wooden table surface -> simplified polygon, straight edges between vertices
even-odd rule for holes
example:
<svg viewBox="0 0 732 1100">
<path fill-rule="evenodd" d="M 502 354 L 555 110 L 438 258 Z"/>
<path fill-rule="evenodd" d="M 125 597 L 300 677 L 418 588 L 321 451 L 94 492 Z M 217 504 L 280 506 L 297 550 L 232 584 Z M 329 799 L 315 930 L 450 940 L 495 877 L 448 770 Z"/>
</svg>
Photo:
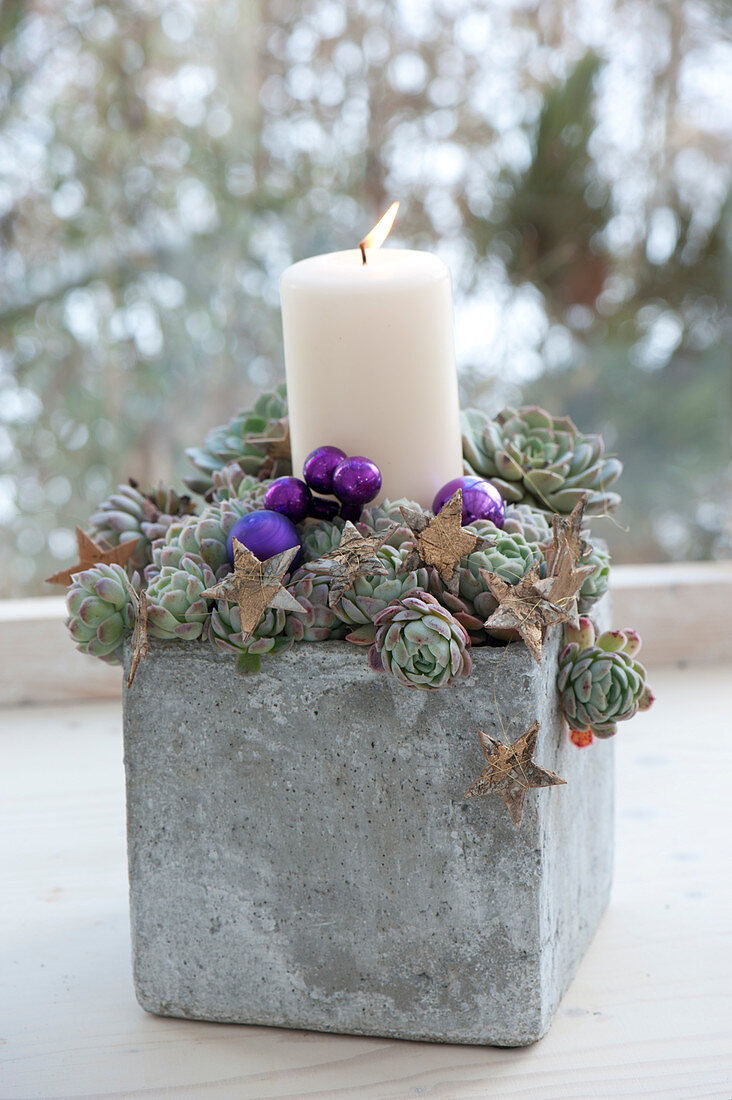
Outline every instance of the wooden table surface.
<svg viewBox="0 0 732 1100">
<path fill-rule="evenodd" d="M 651 678 L 659 702 L 618 735 L 618 836 L 616 880 L 612 904 L 547 1037 L 533 1047 L 515 1050 L 432 1045 L 162 1019 L 146 1015 L 135 1003 L 129 971 L 120 707 L 113 703 L 8 709 L 0 718 L 2 814 L 2 997 L 0 1001 L 0 1096 L 2 1100 L 81 1097 L 252 1098 L 489 1098 L 685 1098 L 732 1098 L 732 952 L 730 942 L 730 757 L 732 753 L 732 667 L 718 666 L 658 670 Z"/>
</svg>

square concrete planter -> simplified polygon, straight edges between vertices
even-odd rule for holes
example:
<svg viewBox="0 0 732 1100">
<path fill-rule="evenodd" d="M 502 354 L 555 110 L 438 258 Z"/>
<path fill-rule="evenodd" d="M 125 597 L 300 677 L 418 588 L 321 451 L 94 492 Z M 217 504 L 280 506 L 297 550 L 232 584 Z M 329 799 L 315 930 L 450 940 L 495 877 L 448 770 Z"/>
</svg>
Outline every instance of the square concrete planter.
<svg viewBox="0 0 732 1100">
<path fill-rule="evenodd" d="M 365 651 L 340 642 L 303 645 L 268 661 L 252 679 L 236 676 L 232 658 L 204 643 L 154 643 L 125 699 L 125 750 L 134 977 L 139 1002 L 150 1012 L 170 1016 L 424 1040 L 513 1046 L 530 1043 L 543 1035 L 605 909 L 611 884 L 613 840 L 613 745 L 604 741 L 580 752 L 569 743 L 558 711 L 554 683 L 560 632 L 556 631 L 538 667 L 522 645 L 476 651 L 473 676 L 458 686 L 438 692 L 410 691 L 368 669 Z M 484 766 L 476 730 L 502 736 L 497 706 L 514 739 L 537 718 L 542 722 L 535 760 L 565 777 L 568 785 L 529 792 L 521 831 L 515 830 L 499 795 L 465 801 L 462 795 Z"/>
</svg>

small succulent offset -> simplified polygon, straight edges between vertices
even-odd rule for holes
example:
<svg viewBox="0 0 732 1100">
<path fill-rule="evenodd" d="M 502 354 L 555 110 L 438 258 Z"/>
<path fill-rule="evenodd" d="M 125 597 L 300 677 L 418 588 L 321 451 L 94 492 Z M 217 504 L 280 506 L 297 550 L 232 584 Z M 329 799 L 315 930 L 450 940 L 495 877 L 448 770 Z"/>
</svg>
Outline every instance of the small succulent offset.
<svg viewBox="0 0 732 1100">
<path fill-rule="evenodd" d="M 578 609 L 581 613 L 585 614 L 608 592 L 610 576 L 610 556 L 607 550 L 601 546 L 594 545 L 586 555 L 580 561 L 580 566 L 595 565 L 595 572 L 587 578 L 583 584 L 579 594 Z"/>
<path fill-rule="evenodd" d="M 199 559 L 183 554 L 176 566 L 166 564 L 147 589 L 148 613 L 148 631 L 151 636 L 167 640 L 194 640 L 206 635 L 210 619 L 208 600 L 202 595 L 203 591 L 216 583 L 215 576 L 209 567 Z"/>
<path fill-rule="evenodd" d="M 134 594 L 140 591 L 140 581 L 137 573 L 130 579 L 120 565 L 99 564 L 88 570 L 75 574 L 66 596 L 68 615 L 66 624 L 72 638 L 81 652 L 101 659 L 111 664 L 121 664 L 124 639 L 134 630 L 136 611 Z"/>
<path fill-rule="evenodd" d="M 179 495 L 176 491 L 161 484 L 147 493 L 142 492 L 132 478 L 128 484 L 118 486 L 114 494 L 100 504 L 90 519 L 89 535 L 96 541 L 104 541 L 110 548 L 137 538 L 138 543 L 130 560 L 133 568 L 142 569 L 151 561 L 151 543 L 164 535 L 171 525 L 181 517 L 190 515 L 194 510 L 190 497 Z"/>
<path fill-rule="evenodd" d="M 287 632 L 288 616 L 284 610 L 272 608 L 267 609 L 252 635 L 245 638 L 241 630 L 240 612 L 237 604 L 219 600 L 214 604 L 211 612 L 210 639 L 214 646 L 236 654 L 236 670 L 245 676 L 260 671 L 262 655 L 288 650 L 301 632 L 302 624 L 294 624 L 294 628 Z"/>
<path fill-rule="evenodd" d="M 469 409 L 462 414 L 464 459 L 467 471 L 490 480 L 500 492 L 506 502 L 521 503 L 568 515 L 583 496 L 587 496 L 586 515 L 610 514 L 617 508 L 621 497 L 608 489 L 621 474 L 622 465 L 618 459 L 605 455 L 601 436 L 582 434 L 569 417 L 556 417 L 536 406 L 525 406 L 518 409 L 506 408 L 492 420 L 478 410 Z"/>
<path fill-rule="evenodd" d="M 277 421 L 286 415 L 286 400 L 284 387 L 280 387 L 276 392 L 261 394 L 252 408 L 239 413 L 227 424 L 214 429 L 208 433 L 203 446 L 190 448 L 186 451 L 186 455 L 199 472 L 196 476 L 185 479 L 187 485 L 193 492 L 203 495 L 212 490 L 214 473 L 233 462 L 238 463 L 244 473 L 256 476 L 266 467 L 267 459 L 261 447 L 251 445 L 250 439 L 262 436 L 274 427 Z"/>
<path fill-rule="evenodd" d="M 646 682 L 646 670 L 635 658 L 641 646 L 641 639 L 635 631 L 607 631 L 597 636 L 592 622 L 586 616 L 579 619 L 579 628 L 565 627 L 565 637 L 568 643 L 560 654 L 557 683 L 562 709 L 572 731 L 588 731 L 600 738 L 612 737 L 616 732 L 618 722 L 630 719 L 640 710 L 647 710 L 655 699 Z"/>
<path fill-rule="evenodd" d="M 472 667 L 469 636 L 457 619 L 430 594 L 418 591 L 389 605 L 376 616 L 376 639 L 369 652 L 369 663 L 374 670 L 390 672 L 401 684 L 412 688 L 439 689 L 469 675 Z"/>
</svg>

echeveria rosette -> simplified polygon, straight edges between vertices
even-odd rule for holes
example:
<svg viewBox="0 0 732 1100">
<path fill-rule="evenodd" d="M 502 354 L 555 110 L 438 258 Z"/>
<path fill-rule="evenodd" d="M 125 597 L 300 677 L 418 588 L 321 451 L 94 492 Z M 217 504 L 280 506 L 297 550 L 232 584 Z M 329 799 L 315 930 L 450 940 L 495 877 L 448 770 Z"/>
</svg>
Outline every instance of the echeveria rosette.
<svg viewBox="0 0 732 1100">
<path fill-rule="evenodd" d="M 210 503 L 215 503 L 235 499 L 245 502 L 253 509 L 259 509 L 264 507 L 264 497 L 267 490 L 272 484 L 272 479 L 260 479 L 245 472 L 239 461 L 228 464 L 221 469 L 213 472 L 212 477 L 212 486 L 206 494 L 206 500 Z"/>
<path fill-rule="evenodd" d="M 213 645 L 236 655 L 236 668 L 239 673 L 249 676 L 260 671 L 262 655 L 280 653 L 290 648 L 295 641 L 302 637 L 303 623 L 292 622 L 288 632 L 288 615 L 284 610 L 269 608 L 251 636 L 245 639 L 242 634 L 239 607 L 235 604 L 220 600 L 212 606 L 209 633 L 209 638 Z"/>
<path fill-rule="evenodd" d="M 190 497 L 179 495 L 176 491 L 161 484 L 148 493 L 143 493 L 134 481 L 124 485 L 119 485 L 113 494 L 99 505 L 90 519 L 89 535 L 93 539 L 113 547 L 135 539 L 139 540 L 130 560 L 133 568 L 142 569 L 151 561 L 151 543 L 165 535 L 166 531 L 182 516 L 190 515 L 193 510 Z"/>
<path fill-rule="evenodd" d="M 571 730 L 581 732 L 589 730 L 599 738 L 611 737 L 617 732 L 617 723 L 630 719 L 640 710 L 648 709 L 655 699 L 646 683 L 646 670 L 635 658 L 641 646 L 641 641 L 636 631 L 607 631 L 596 636 L 594 626 L 587 617 L 579 619 L 579 628 L 565 627 L 567 644 L 560 654 L 557 684 L 562 708 Z"/>
<path fill-rule="evenodd" d="M 342 518 L 338 517 L 333 520 L 307 520 L 301 529 L 301 539 L 303 558 L 305 563 L 317 560 L 338 547 L 340 543 L 345 522 Z"/>
<path fill-rule="evenodd" d="M 305 566 L 293 573 L 287 588 L 304 609 L 304 615 L 293 612 L 287 612 L 287 623 L 285 629 L 295 641 L 313 642 L 344 638 L 347 628 L 330 608 L 328 600 L 330 583 L 328 575 L 310 572 Z"/>
<path fill-rule="evenodd" d="M 360 519 L 356 525 L 363 535 L 383 533 L 397 525 L 392 531 L 385 545 L 400 549 L 406 542 L 413 543 L 413 535 L 410 529 L 406 524 L 400 510 L 403 506 L 407 510 L 420 511 L 420 505 L 406 498 L 402 498 L 392 501 L 387 499 L 380 504 L 367 507 L 362 511 Z"/>
<path fill-rule="evenodd" d="M 374 670 L 388 672 L 406 687 L 432 690 L 446 687 L 459 679 L 469 676 L 472 668 L 469 635 L 452 614 L 430 594 L 418 590 L 390 604 L 378 614 L 375 621 L 376 638 L 369 652 L 369 663 Z"/>
<path fill-rule="evenodd" d="M 534 545 L 545 545 L 552 542 L 552 530 L 551 515 L 544 510 L 525 503 L 507 505 L 503 527 L 503 531 L 508 534 L 520 534 L 527 543 Z"/>
<path fill-rule="evenodd" d="M 192 641 L 206 635 L 210 619 L 209 601 L 201 594 L 217 582 L 211 569 L 199 559 L 183 554 L 176 565 L 164 565 L 147 590 L 148 612 L 148 632 L 151 636 L 166 640 L 177 640 Z"/>
<path fill-rule="evenodd" d="M 186 485 L 194 492 L 204 495 L 212 489 L 214 473 L 235 461 L 245 474 L 257 476 L 265 465 L 267 458 L 262 448 L 249 443 L 250 438 L 264 436 L 286 413 L 285 389 L 283 385 L 275 392 L 261 394 L 251 409 L 240 412 L 225 425 L 215 428 L 207 434 L 203 447 L 188 448 L 186 455 L 200 473 L 196 476 L 185 479 Z"/>
<path fill-rule="evenodd" d="M 525 406 L 518 409 L 506 408 L 493 421 L 478 410 L 468 409 L 462 415 L 464 460 L 467 471 L 488 479 L 495 485 L 507 503 L 524 503 L 563 514 L 569 514 L 584 494 L 587 498 L 586 515 L 611 514 L 621 501 L 619 495 L 608 490 L 620 475 L 623 466 L 618 459 L 605 455 L 601 436 L 582 434 L 569 417 L 556 417 L 536 406 Z"/>
<path fill-rule="evenodd" d="M 257 510 L 249 501 L 237 499 L 232 499 L 208 505 L 199 516 L 195 516 L 172 526 L 166 534 L 163 546 L 179 547 L 183 552 L 204 562 L 220 580 L 221 571 L 227 572 L 231 570 L 226 548 L 228 535 L 235 523 L 244 516 Z M 153 550 L 153 563 L 151 573 L 155 570 L 161 552 L 157 544 Z"/>
<path fill-rule="evenodd" d="M 120 565 L 99 564 L 75 575 L 66 595 L 68 616 L 66 625 L 77 648 L 82 652 L 111 664 L 121 664 L 124 639 L 133 632 L 136 616 L 136 607 L 133 593 L 139 592 L 140 582 L 137 573 L 130 579 Z"/>
<path fill-rule="evenodd" d="M 375 621 L 378 615 L 388 604 L 418 590 L 426 590 L 429 582 L 428 570 L 422 569 L 401 575 L 399 571 L 408 553 L 407 547 L 401 549 L 385 544 L 377 553 L 377 558 L 388 571 L 388 575 L 361 576 L 356 578 L 351 588 L 346 591 L 334 609 L 337 616 L 349 629 L 347 640 L 356 644 L 369 645 L 374 641 L 376 632 Z"/>
<path fill-rule="evenodd" d="M 595 565 L 595 572 L 586 579 L 580 590 L 578 602 L 578 609 L 580 613 L 585 614 L 608 592 L 610 576 L 610 556 L 607 550 L 601 546 L 592 546 L 590 552 L 581 559 L 580 566 Z"/>
</svg>

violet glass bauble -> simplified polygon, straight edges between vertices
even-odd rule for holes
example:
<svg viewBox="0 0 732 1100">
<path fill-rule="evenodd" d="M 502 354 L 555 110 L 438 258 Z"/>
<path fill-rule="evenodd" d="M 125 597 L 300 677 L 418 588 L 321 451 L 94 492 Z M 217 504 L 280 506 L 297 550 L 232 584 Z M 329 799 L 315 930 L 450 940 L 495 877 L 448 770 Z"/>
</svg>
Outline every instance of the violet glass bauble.
<svg viewBox="0 0 732 1100">
<path fill-rule="evenodd" d="M 301 543 L 297 530 L 291 520 L 277 512 L 269 510 L 261 510 L 247 514 L 236 522 L 229 533 L 227 540 L 227 555 L 233 567 L 234 561 L 233 539 L 237 539 L 260 560 L 264 561 L 293 547 L 300 547 Z M 290 566 L 291 570 L 297 567 L 299 555 Z"/>
<path fill-rule="evenodd" d="M 355 523 L 359 521 L 361 517 L 363 509 L 362 505 L 343 504 L 340 509 L 340 515 L 343 520 Z"/>
<path fill-rule="evenodd" d="M 300 522 L 308 515 L 312 494 L 305 482 L 297 478 L 288 476 L 278 478 L 270 485 L 265 494 L 263 500 L 265 508 L 282 514 L 296 524 Z"/>
<path fill-rule="evenodd" d="M 312 451 L 307 457 L 304 464 L 303 475 L 306 483 L 314 491 L 325 494 L 331 494 L 333 490 L 333 475 L 339 464 L 347 457 L 344 451 L 334 446 L 321 446 Z"/>
<path fill-rule="evenodd" d="M 313 518 L 320 520 L 332 520 L 339 512 L 339 505 L 337 501 L 312 495 L 309 510 L 309 515 Z"/>
<path fill-rule="evenodd" d="M 481 519 L 487 519 L 494 523 L 496 527 L 502 528 L 505 520 L 505 504 L 499 492 L 489 481 L 473 476 L 463 476 L 450 481 L 439 490 L 433 501 L 433 511 L 436 515 L 458 489 L 462 489 L 462 526 L 467 525 Z"/>
<path fill-rule="evenodd" d="M 363 505 L 374 499 L 380 490 L 382 480 L 380 471 L 377 465 L 369 459 L 362 456 L 347 457 L 338 465 L 333 476 L 333 492 L 343 504 L 352 506 Z"/>
</svg>

